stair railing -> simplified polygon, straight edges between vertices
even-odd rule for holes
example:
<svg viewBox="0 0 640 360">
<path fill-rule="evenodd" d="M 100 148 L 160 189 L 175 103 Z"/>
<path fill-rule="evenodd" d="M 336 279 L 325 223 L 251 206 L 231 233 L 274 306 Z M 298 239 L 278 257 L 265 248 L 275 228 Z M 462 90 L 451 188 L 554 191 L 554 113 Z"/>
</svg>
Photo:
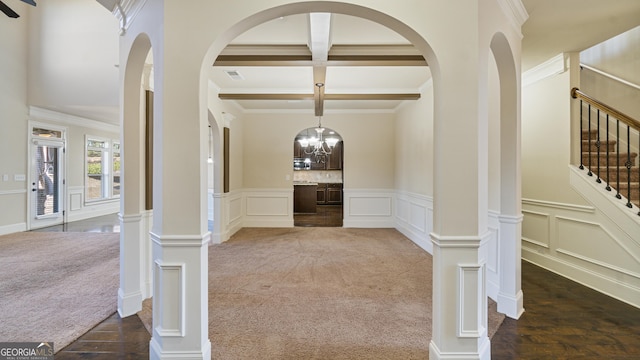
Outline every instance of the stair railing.
<svg viewBox="0 0 640 360">
<path fill-rule="evenodd" d="M 606 190 L 612 191 L 611 177 L 615 177 L 616 199 L 622 199 L 620 179 L 622 175 L 626 177 L 626 198 L 626 204 L 627 208 L 633 208 L 632 199 L 634 192 L 631 181 L 635 177 L 640 177 L 640 173 L 635 176 L 633 170 L 638 153 L 632 153 L 631 145 L 632 141 L 631 134 L 632 129 L 639 133 L 638 138 L 638 147 L 640 151 L 640 121 L 636 120 L 582 92 L 577 88 L 572 88 L 571 93 L 572 98 L 580 100 L 580 137 L 581 141 L 580 162 L 579 168 L 583 170 L 587 167 L 588 175 L 593 177 L 595 169 L 596 183 L 602 183 L 601 170 L 602 172 L 601 160 L 604 160 Z M 603 116 L 606 126 L 604 144 L 602 143 L 601 122 Z M 611 164 L 611 145 L 615 140 L 615 164 Z M 623 139 L 626 144 L 626 153 L 620 153 L 620 143 Z M 615 121 L 616 132 L 615 136 L 610 134 L 610 124 Z M 637 192 L 640 197 L 640 178 L 637 178 Z M 583 137 L 587 133 L 587 148 L 585 152 Z M 626 138 L 620 138 L 620 127 L 626 134 Z M 596 108 L 595 121 L 594 122 L 592 108 Z M 615 166 L 615 172 L 610 171 L 611 166 Z M 620 164 L 627 170 L 623 173 Z M 585 117 L 584 110 L 585 104 L 587 113 Z M 607 151 L 602 151 L 603 144 Z M 638 203 L 640 209 L 640 200 L 636 199 Z M 595 165 L 593 157 L 595 151 Z M 635 167 L 636 172 L 640 171 Z"/>
</svg>

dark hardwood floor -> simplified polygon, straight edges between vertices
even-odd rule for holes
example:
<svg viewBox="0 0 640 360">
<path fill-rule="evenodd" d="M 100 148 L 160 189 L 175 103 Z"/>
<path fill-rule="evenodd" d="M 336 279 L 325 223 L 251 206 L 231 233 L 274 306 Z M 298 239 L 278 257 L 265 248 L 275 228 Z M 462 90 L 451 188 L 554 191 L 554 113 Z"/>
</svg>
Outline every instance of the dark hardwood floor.
<svg viewBox="0 0 640 360">
<path fill-rule="evenodd" d="M 294 226 L 307 227 L 343 227 L 343 205 L 317 205 L 316 213 L 306 214 L 308 213 L 294 213 Z"/>
<path fill-rule="evenodd" d="M 524 261 L 522 267 L 522 283 L 525 311 L 519 320 L 506 319 L 492 339 L 492 360 L 520 359 L 595 359 L 618 360 L 640 359 L 640 310 Z M 116 313 L 56 354 L 55 359 L 148 359 L 148 352 L 150 336 L 136 315 L 121 319 Z M 86 223 L 86 227 L 96 230 L 110 220 L 98 218 Z M 79 231 L 89 231 L 80 223 L 67 226 Z"/>
</svg>

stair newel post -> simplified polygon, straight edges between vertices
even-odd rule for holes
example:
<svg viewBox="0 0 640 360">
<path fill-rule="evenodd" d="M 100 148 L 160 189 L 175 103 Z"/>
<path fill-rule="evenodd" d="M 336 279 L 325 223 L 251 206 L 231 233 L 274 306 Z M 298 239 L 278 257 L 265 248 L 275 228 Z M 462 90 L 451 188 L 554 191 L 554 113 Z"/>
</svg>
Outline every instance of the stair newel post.
<svg viewBox="0 0 640 360">
<path fill-rule="evenodd" d="M 592 176 L 593 176 L 593 174 L 591 170 L 592 168 L 592 161 L 591 154 L 592 156 L 591 145 L 591 135 L 592 137 L 591 128 L 591 104 L 588 104 L 588 165 L 588 171 L 587 175 Z"/>
<path fill-rule="evenodd" d="M 584 126 L 583 121 L 584 123 L 583 110 L 583 102 L 584 101 L 580 100 L 580 150 L 580 164 L 579 169 L 584 170 L 583 158 L 584 150 L 582 144 L 583 139 L 582 137 L 584 133 Z M 575 99 L 575 94 L 574 97 Z"/>
<path fill-rule="evenodd" d="M 597 109 L 597 130 L 596 147 L 597 159 L 596 163 L 597 167 L 597 177 L 596 181 L 597 183 L 601 183 L 602 181 L 600 175 L 600 148 L 601 144 L 600 135 L 600 109 Z M 608 164 L 608 160 L 607 158 L 607 162 Z"/>
<path fill-rule="evenodd" d="M 619 119 L 616 119 L 616 137 L 617 141 L 616 148 L 616 170 L 617 174 L 616 179 L 617 177 L 616 184 L 616 195 L 615 195 L 617 199 L 621 199 L 621 195 L 619 190 L 620 188 L 620 140 L 619 142 L 620 136 L 620 127 L 619 123 L 620 123 Z"/>
<path fill-rule="evenodd" d="M 606 165 L 606 179 L 607 185 L 605 189 L 609 191 L 611 191 L 610 180 L 611 182 L 610 169 L 610 152 L 609 125 L 609 114 L 606 114 L 606 160 L 607 158 Z"/>
<path fill-rule="evenodd" d="M 631 209 L 633 206 L 631 202 L 631 169 L 632 165 L 633 165 L 631 160 L 630 135 L 630 127 L 631 126 L 627 125 L 627 160 L 625 164 L 625 165 L 627 169 L 627 202 L 626 206 Z"/>
</svg>

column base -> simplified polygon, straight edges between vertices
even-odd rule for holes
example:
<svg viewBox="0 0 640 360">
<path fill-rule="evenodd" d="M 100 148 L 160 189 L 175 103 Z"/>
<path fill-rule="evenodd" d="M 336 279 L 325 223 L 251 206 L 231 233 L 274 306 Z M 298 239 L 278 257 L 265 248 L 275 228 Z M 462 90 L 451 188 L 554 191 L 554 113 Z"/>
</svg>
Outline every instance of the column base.
<svg viewBox="0 0 640 360">
<path fill-rule="evenodd" d="M 157 342 L 155 338 L 152 338 L 150 342 L 149 358 L 152 360 L 207 360 L 211 359 L 211 344 L 208 339 L 203 345 L 201 351 L 164 351 L 163 353 L 161 346 Z"/>
<path fill-rule="evenodd" d="M 136 292 L 129 294 L 125 294 L 120 288 L 118 291 L 118 304 L 117 311 L 121 318 L 124 318 L 135 314 L 141 310 L 142 306 L 143 297 L 141 292 Z"/>
<path fill-rule="evenodd" d="M 523 292 L 519 291 L 515 297 L 501 292 L 498 294 L 497 307 L 497 311 L 504 314 L 510 318 L 514 319 L 518 319 L 524 313 L 523 302 Z"/>
<path fill-rule="evenodd" d="M 480 348 L 478 353 L 446 352 L 442 352 L 433 341 L 430 342 L 429 351 L 429 360 L 491 360 L 491 349 L 490 342 L 487 337 Z"/>
</svg>

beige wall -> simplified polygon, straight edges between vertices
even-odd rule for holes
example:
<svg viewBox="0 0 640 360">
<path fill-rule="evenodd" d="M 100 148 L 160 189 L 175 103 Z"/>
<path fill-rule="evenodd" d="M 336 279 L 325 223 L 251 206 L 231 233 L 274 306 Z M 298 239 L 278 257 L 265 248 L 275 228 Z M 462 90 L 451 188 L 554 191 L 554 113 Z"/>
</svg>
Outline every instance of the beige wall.
<svg viewBox="0 0 640 360">
<path fill-rule="evenodd" d="M 570 84 L 570 76 L 568 71 L 537 82 L 523 88 L 522 95 L 522 198 L 573 204 L 585 204 L 584 200 L 570 187 L 568 166 L 570 157 L 570 98 L 569 94 Z"/>
<path fill-rule="evenodd" d="M 599 100 L 636 119 L 640 119 L 640 88 L 640 70 L 640 26 L 586 50 L 580 53 L 580 62 L 586 65 L 636 85 L 633 87 L 611 79 L 588 69 L 581 70 L 580 87 L 582 91 Z"/>
<path fill-rule="evenodd" d="M 323 126 L 337 131 L 344 140 L 344 182 L 346 188 L 371 189 L 394 189 L 394 163 L 395 155 L 394 116 L 390 114 L 326 114 L 322 119 Z M 279 114 L 267 113 L 269 114 L 246 114 L 243 118 L 243 162 L 244 188 L 291 188 L 293 172 L 292 166 L 293 152 L 293 141 L 299 131 L 317 125 L 317 118 L 309 114 L 293 114 L 289 113 Z"/>
<path fill-rule="evenodd" d="M 14 181 L 14 174 L 26 175 L 27 115 L 26 97 L 27 93 L 27 48 L 23 45 L 27 42 L 28 26 L 28 7 L 19 2 L 10 4 L 12 8 L 22 16 L 17 19 L 11 19 L 3 15 L 0 24 L 0 47 L 1 51 L 0 60 L 0 191 L 0 230 L 3 226 L 25 223 L 26 207 L 26 182 L 20 181 Z M 4 181 L 3 175 L 8 176 L 8 181 Z"/>
<path fill-rule="evenodd" d="M 422 87 L 421 100 L 404 103 L 398 114 L 395 124 L 396 139 L 395 176 L 396 190 L 433 197 L 433 89 L 432 82 L 430 81 Z"/>
</svg>

